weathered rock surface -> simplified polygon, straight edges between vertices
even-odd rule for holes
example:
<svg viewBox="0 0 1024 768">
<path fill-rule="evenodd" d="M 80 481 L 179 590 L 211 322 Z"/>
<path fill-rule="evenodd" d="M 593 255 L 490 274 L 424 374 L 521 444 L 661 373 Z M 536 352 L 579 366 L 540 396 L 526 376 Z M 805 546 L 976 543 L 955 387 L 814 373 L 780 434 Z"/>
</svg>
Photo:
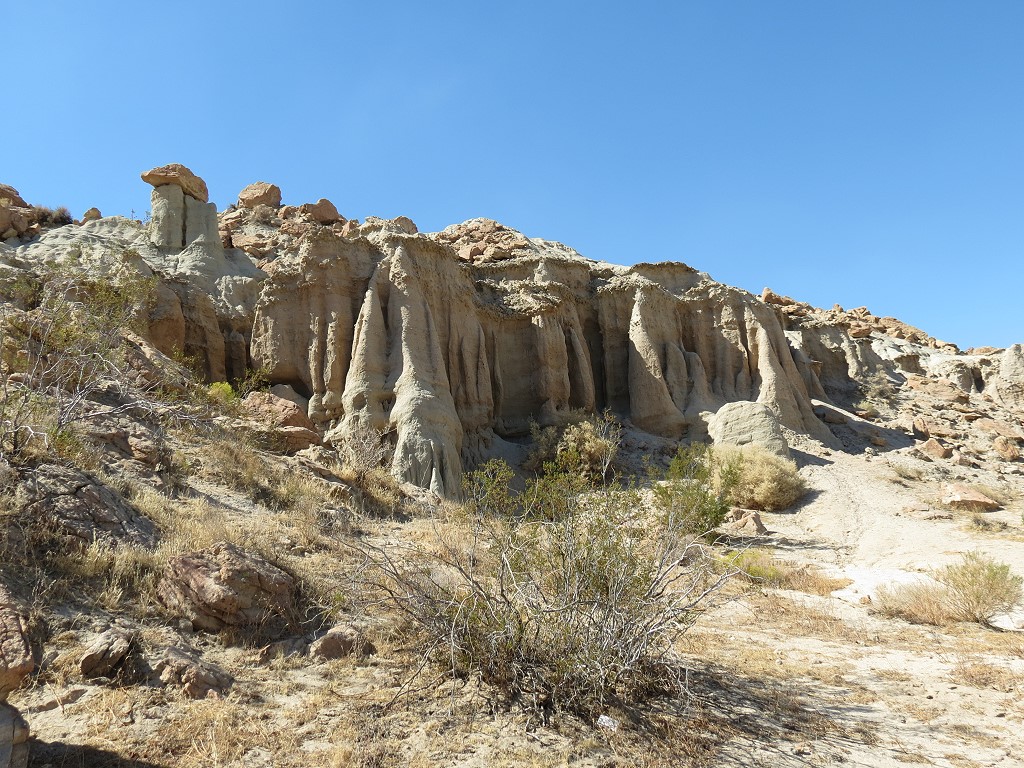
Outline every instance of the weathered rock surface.
<svg viewBox="0 0 1024 768">
<path fill-rule="evenodd" d="M 33 671 L 34 663 L 28 638 L 27 612 L 4 585 L 0 583 L 0 702 L 5 701 L 9 693 L 19 687 L 24 679 Z"/>
<path fill-rule="evenodd" d="M 708 421 L 709 434 L 716 445 L 741 445 L 754 444 L 759 445 L 785 458 L 789 458 L 789 447 L 774 412 L 764 404 L 746 401 L 737 401 L 722 406 Z"/>
<path fill-rule="evenodd" d="M 24 679 L 33 671 L 34 663 L 27 635 L 27 617 L 24 608 L 11 594 L 4 585 L 0 583 L 0 768 L 26 768 L 28 759 L 28 747 L 29 727 L 16 708 L 5 703 L 9 693 L 19 687 Z"/>
<path fill-rule="evenodd" d="M 285 626 L 294 612 L 294 594 L 296 585 L 292 577 L 257 554 L 249 552 L 229 543 L 221 542 L 205 550 L 171 558 L 157 587 L 158 598 L 169 610 L 189 619 L 195 629 L 217 632 L 226 627 L 258 627 L 271 632 L 274 625 Z"/>
<path fill-rule="evenodd" d="M 79 661 L 79 669 L 84 678 L 109 677 L 115 674 L 125 661 L 133 649 L 136 638 L 116 628 L 111 628 L 95 639 L 86 650 Z"/>
<path fill-rule="evenodd" d="M 332 628 L 325 634 L 313 642 L 309 649 L 309 655 L 314 658 L 328 660 L 343 658 L 354 654 L 362 656 L 368 656 L 376 653 L 376 647 L 360 632 L 355 628 L 345 625 L 339 625 Z"/>
<path fill-rule="evenodd" d="M 98 542 L 113 546 L 124 543 L 145 547 L 153 547 L 157 539 L 157 530 L 154 524 L 133 506 L 93 476 L 71 468 L 53 464 L 44 464 L 34 469 L 22 483 L 27 502 L 24 507 L 24 514 L 47 521 L 59 533 L 82 545 Z"/>
<path fill-rule="evenodd" d="M 27 768 L 29 755 L 29 730 L 28 725 L 17 709 L 5 703 L 0 700 L 0 768 Z"/>
<path fill-rule="evenodd" d="M 281 206 L 282 191 L 277 185 L 260 181 L 247 186 L 239 193 L 238 206 L 246 208 L 255 208 L 261 204 L 275 209 Z"/>
<path fill-rule="evenodd" d="M 217 666 L 200 658 L 196 653 L 177 647 L 168 647 L 164 651 L 154 667 L 155 672 L 159 675 L 159 679 L 166 685 L 180 686 L 187 697 L 194 699 L 208 698 L 221 695 L 227 691 L 234 681 L 232 676 Z"/>
<path fill-rule="evenodd" d="M 441 493 L 458 493 L 462 467 L 487 457 L 496 440 L 527 434 L 531 419 L 551 424 L 561 411 L 613 409 L 642 429 L 666 436 L 703 435 L 704 415 L 737 398 L 768 404 L 786 426 L 830 442 L 832 436 L 813 414 L 806 385 L 774 312 L 748 294 L 730 289 L 679 263 L 627 268 L 589 262 L 563 246 L 500 231 L 510 242 L 508 255 L 494 263 L 464 263 L 453 250 L 463 236 L 451 228 L 433 239 L 385 227 L 354 239 L 331 237 L 304 242 L 295 255 L 277 260 L 257 306 L 251 351 L 254 363 L 267 369 L 272 382 L 288 384 L 309 400 L 309 414 L 335 442 L 352 430 L 369 428 L 393 435 L 395 476 Z"/>
</svg>

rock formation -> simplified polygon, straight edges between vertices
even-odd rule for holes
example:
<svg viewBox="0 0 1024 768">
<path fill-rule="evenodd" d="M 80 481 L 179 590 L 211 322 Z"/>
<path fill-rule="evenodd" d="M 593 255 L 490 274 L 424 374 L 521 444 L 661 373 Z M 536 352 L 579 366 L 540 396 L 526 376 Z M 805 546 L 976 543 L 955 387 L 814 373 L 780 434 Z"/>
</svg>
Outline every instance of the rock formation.
<svg viewBox="0 0 1024 768">
<path fill-rule="evenodd" d="M 150 341 L 159 351 L 200 360 L 208 381 L 237 380 L 256 368 L 303 406 L 327 444 L 342 442 L 356 431 L 372 430 L 385 434 L 393 450 L 392 471 L 398 477 L 443 494 L 458 494 L 462 470 L 495 455 L 529 433 L 530 422 L 555 423 L 569 410 L 611 411 L 638 429 L 672 439 L 706 439 L 709 419 L 726 403 L 758 402 L 785 428 L 835 446 L 847 433 L 881 446 L 887 439 L 851 410 L 869 382 L 964 406 L 972 396 L 985 401 L 978 418 L 1024 410 L 1024 347 L 965 353 L 893 318 L 878 318 L 864 308 L 820 310 L 767 290 L 760 297 L 726 286 L 679 262 L 625 267 L 590 261 L 562 244 L 531 238 L 491 220 L 475 219 L 433 234 L 421 234 L 409 219 L 349 221 L 328 201 L 280 207 L 280 189 L 264 181 L 249 186 L 239 195 L 239 206 L 218 216 L 202 181 L 184 166 L 170 165 L 142 174 L 153 186 L 153 218 L 147 229 L 114 217 L 50 231 L 14 249 L 0 245 L 0 259 L 13 266 L 74 261 L 89 268 L 108 268 L 113 255 L 122 254 L 141 275 L 157 277 L 157 302 L 150 313 Z M 1017 437 L 977 433 L 991 456 L 1020 455 Z"/>
</svg>

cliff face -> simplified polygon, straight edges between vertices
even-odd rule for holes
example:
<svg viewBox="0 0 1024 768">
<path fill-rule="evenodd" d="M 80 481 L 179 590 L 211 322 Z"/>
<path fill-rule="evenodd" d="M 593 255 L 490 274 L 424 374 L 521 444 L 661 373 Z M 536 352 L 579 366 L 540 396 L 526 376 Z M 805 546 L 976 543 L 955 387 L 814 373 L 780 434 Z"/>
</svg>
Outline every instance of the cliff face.
<svg viewBox="0 0 1024 768">
<path fill-rule="evenodd" d="M 814 400 L 852 405 L 868 381 L 881 377 L 897 388 L 915 377 L 939 379 L 984 402 L 975 417 L 1018 419 L 1024 404 L 1024 353 L 1020 347 L 964 353 L 892 318 L 877 318 L 865 310 L 820 310 L 767 291 L 760 297 L 720 284 L 682 263 L 639 264 L 630 268 L 589 261 L 562 244 L 530 238 L 490 220 L 475 219 L 434 234 L 420 234 L 409 219 L 348 221 L 326 200 L 302 206 L 269 207 L 267 194 L 243 195 L 238 206 L 218 215 L 200 180 L 180 165 L 151 170 L 153 219 L 146 226 L 120 218 L 96 218 L 0 245 L 0 277 L 57 263 L 90 270 L 129 269 L 157 279 L 157 301 L 148 316 L 151 341 L 163 352 L 197 360 L 210 381 L 241 379 L 251 368 L 263 369 L 272 383 L 292 386 L 328 444 L 367 428 L 389 435 L 395 476 L 444 494 L 458 493 L 462 471 L 502 450 L 501 441 L 527 435 L 531 421 L 554 424 L 566 410 L 612 411 L 644 431 L 670 438 L 704 439 L 709 417 L 730 401 L 755 401 L 770 407 L 783 426 L 836 446 L 836 436 L 815 414 Z"/>
<path fill-rule="evenodd" d="M 288 383 L 310 399 L 309 413 L 333 440 L 362 425 L 395 435 L 394 471 L 408 480 L 447 493 L 457 488 L 462 465 L 483 459 L 493 438 L 526 435 L 531 419 L 550 424 L 563 410 L 613 410 L 646 431 L 673 438 L 705 435 L 705 417 L 730 400 L 755 400 L 771 406 L 785 426 L 827 441 L 831 437 L 812 411 L 804 376 L 793 357 L 776 313 L 753 296 L 721 285 L 683 264 L 642 265 L 628 268 L 590 262 L 558 245 L 532 242 L 504 260 L 464 261 L 444 238 L 409 233 L 385 225 L 369 234 L 352 237 L 325 235 L 304 242 L 297 253 L 277 259 L 256 306 L 251 348 L 253 364 L 264 368 L 274 383 Z"/>
</svg>

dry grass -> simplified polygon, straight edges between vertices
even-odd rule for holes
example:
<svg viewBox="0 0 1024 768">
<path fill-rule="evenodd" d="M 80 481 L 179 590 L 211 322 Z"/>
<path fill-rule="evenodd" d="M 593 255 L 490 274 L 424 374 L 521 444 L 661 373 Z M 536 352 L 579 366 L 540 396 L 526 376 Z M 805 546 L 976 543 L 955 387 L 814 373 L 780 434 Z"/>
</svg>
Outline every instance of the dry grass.
<svg viewBox="0 0 1024 768">
<path fill-rule="evenodd" d="M 730 555 L 725 558 L 726 567 L 738 569 L 740 576 L 757 585 L 781 589 L 788 589 L 827 597 L 833 592 L 852 583 L 849 579 L 828 576 L 815 567 L 806 565 L 799 566 L 784 560 L 774 557 L 772 553 L 763 549 L 751 548 Z"/>
<path fill-rule="evenodd" d="M 900 618 L 912 623 L 945 626 L 953 621 L 946 599 L 945 591 L 941 585 L 930 581 L 917 581 L 904 584 L 883 585 L 877 589 L 875 606 L 878 612 L 889 617 Z"/>
<path fill-rule="evenodd" d="M 949 678 L 955 683 L 969 685 L 976 688 L 984 688 L 1009 693 L 1017 691 L 1024 682 L 1024 677 L 1018 672 L 1003 664 L 996 664 L 982 657 L 958 655 L 956 662 L 950 672 Z"/>
<path fill-rule="evenodd" d="M 728 499 L 734 506 L 764 511 L 779 511 L 791 506 L 806 493 L 806 483 L 799 474 L 795 462 L 782 458 L 759 446 L 753 445 L 738 446 L 719 446 L 714 449 L 714 458 L 719 478 L 734 473 L 728 485 Z"/>
<path fill-rule="evenodd" d="M 934 581 L 920 581 L 879 587 L 877 594 L 879 611 L 885 615 L 902 618 L 912 622 L 945 626 L 957 621 L 968 621 L 986 625 L 997 615 L 1011 610 L 1024 599 L 1024 580 L 1012 573 L 1009 567 L 977 552 L 971 552 L 964 555 L 960 562 L 945 566 L 933 572 Z"/>
</svg>

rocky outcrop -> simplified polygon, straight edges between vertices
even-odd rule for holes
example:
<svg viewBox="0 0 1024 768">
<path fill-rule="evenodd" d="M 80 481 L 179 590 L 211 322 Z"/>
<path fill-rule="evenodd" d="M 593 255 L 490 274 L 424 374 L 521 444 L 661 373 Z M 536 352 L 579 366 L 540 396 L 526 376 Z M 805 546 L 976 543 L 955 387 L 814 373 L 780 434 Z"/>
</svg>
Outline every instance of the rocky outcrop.
<svg viewBox="0 0 1024 768">
<path fill-rule="evenodd" d="M 294 614 L 295 581 L 290 575 L 268 562 L 261 556 L 225 542 L 220 542 L 205 550 L 170 558 L 157 588 L 158 598 L 169 611 L 189 620 L 195 629 L 216 632 L 228 627 L 257 627 L 270 632 L 275 624 L 286 624 Z"/>
<path fill-rule="evenodd" d="M 22 493 L 26 500 L 22 513 L 31 518 L 45 521 L 56 532 L 72 543 L 83 546 L 96 542 L 112 546 L 127 544 L 145 547 L 154 547 L 157 537 L 157 530 L 154 524 L 133 506 L 93 476 L 75 469 L 55 464 L 44 464 L 34 469 L 24 480 Z"/>
<path fill-rule="evenodd" d="M 612 409 L 645 430 L 670 437 L 703 436 L 707 416 L 737 398 L 765 403 L 792 429 L 829 441 L 831 436 L 813 413 L 806 384 L 775 313 L 748 294 L 718 284 L 683 264 L 644 265 L 628 268 L 590 262 L 562 246 L 499 232 L 509 243 L 504 258 L 467 263 L 453 250 L 466 235 L 453 228 L 437 236 L 409 235 L 394 225 L 354 237 L 323 237 L 305 242 L 296 254 L 277 260 L 257 306 L 251 351 L 254 364 L 265 368 L 272 382 L 289 384 L 309 399 L 309 414 L 335 443 L 353 430 L 368 428 L 392 435 L 394 473 L 403 479 L 448 495 L 458 491 L 462 467 L 487 457 L 497 440 L 527 434 L 531 420 L 552 424 L 562 411 Z"/>
</svg>

